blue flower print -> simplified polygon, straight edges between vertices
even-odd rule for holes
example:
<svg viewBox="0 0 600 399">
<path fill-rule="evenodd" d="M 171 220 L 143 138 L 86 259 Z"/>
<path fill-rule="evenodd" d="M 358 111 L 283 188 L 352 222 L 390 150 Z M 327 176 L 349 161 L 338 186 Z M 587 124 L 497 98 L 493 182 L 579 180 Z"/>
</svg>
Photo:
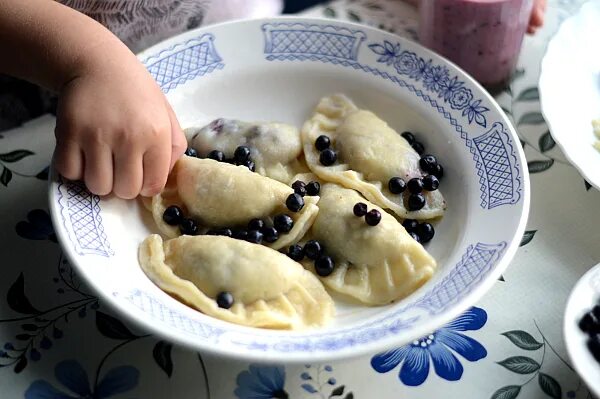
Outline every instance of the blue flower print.
<svg viewBox="0 0 600 399">
<path fill-rule="evenodd" d="M 483 115 L 484 112 L 489 111 L 489 108 L 480 105 L 483 100 L 474 101 L 465 108 L 462 113 L 463 116 L 468 116 L 469 124 L 474 120 L 483 127 L 487 127 L 486 119 Z"/>
<path fill-rule="evenodd" d="M 42 380 L 37 380 L 32 383 L 25 393 L 25 399 L 71 399 L 75 398 L 84 399 L 102 399 L 111 397 L 115 395 L 129 391 L 138 385 L 139 375 L 139 371 L 135 368 L 131 366 L 123 366 L 114 368 L 108 371 L 96 386 L 92 389 L 90 385 L 87 372 L 83 368 L 80 363 L 74 360 L 66 360 L 57 364 L 55 368 L 55 376 L 57 380 L 69 390 L 75 394 L 75 396 L 62 392 L 46 381 Z"/>
<path fill-rule="evenodd" d="M 419 79 L 421 76 L 421 68 L 422 64 L 424 64 L 423 60 L 414 53 L 406 51 L 404 51 L 397 57 L 394 66 L 398 73 L 408 75 L 412 78 Z"/>
<path fill-rule="evenodd" d="M 236 378 L 237 387 L 234 392 L 236 397 L 240 399 L 288 399 L 288 394 L 284 389 L 285 381 L 286 377 L 284 368 L 280 366 L 263 366 L 251 364 L 248 369 L 240 373 Z"/>
<path fill-rule="evenodd" d="M 444 81 L 438 95 L 439 98 L 443 98 L 444 102 L 449 102 L 452 97 L 456 91 L 463 87 L 464 82 L 459 81 L 456 75 L 454 78 L 448 79 Z"/>
<path fill-rule="evenodd" d="M 399 375 L 400 380 L 407 386 L 418 386 L 424 383 L 428 376 L 431 362 L 436 374 L 443 379 L 450 381 L 458 381 L 463 375 L 463 366 L 452 351 L 458 354 L 468 361 L 474 362 L 487 356 L 487 350 L 474 339 L 461 333 L 465 331 L 477 330 L 483 327 L 487 320 L 487 313 L 481 308 L 473 307 L 453 321 L 429 335 L 402 347 L 379 354 L 372 358 L 371 365 L 376 372 L 383 373 L 391 371 L 401 364 Z"/>
<path fill-rule="evenodd" d="M 430 68 L 427 74 L 424 79 L 424 86 L 427 90 L 431 91 L 436 92 L 440 91 L 445 85 L 445 83 L 448 79 L 449 72 L 446 67 L 439 66 L 435 66 Z"/>
<path fill-rule="evenodd" d="M 452 108 L 459 110 L 464 108 L 470 103 L 473 98 L 472 91 L 464 87 L 460 87 L 453 92 L 450 97 L 449 102 Z"/>
<path fill-rule="evenodd" d="M 49 240 L 56 243 L 57 239 L 55 233 L 50 217 L 46 211 L 41 209 L 34 209 L 27 214 L 27 221 L 19 221 L 15 227 L 15 229 L 18 235 L 24 238 L 34 240 Z"/>
</svg>

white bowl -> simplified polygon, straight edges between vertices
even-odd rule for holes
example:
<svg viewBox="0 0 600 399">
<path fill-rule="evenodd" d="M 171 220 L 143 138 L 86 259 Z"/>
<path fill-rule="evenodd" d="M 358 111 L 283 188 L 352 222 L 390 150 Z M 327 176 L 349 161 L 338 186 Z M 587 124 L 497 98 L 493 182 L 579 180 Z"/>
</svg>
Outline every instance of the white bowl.
<svg viewBox="0 0 600 399">
<path fill-rule="evenodd" d="M 572 290 L 568 300 L 565 312 L 563 328 L 567 351 L 574 367 L 585 383 L 590 391 L 596 396 L 600 396 L 600 364 L 592 355 L 587 346 L 587 340 L 588 336 L 579 328 L 579 323 L 583 316 L 593 308 L 600 300 L 600 264 L 598 264 L 581 277 Z"/>
<path fill-rule="evenodd" d="M 595 41 L 600 35 L 600 0 L 592 0 L 582 6 L 579 12 L 565 21 L 548 45 L 547 51 L 542 61 L 539 88 L 542 112 L 554 139 L 568 159 L 591 185 L 600 190 L 600 153 L 592 145 L 596 140 L 593 131 L 591 120 L 600 118 L 600 51 L 590 45 L 590 41 Z"/>
<path fill-rule="evenodd" d="M 261 330 L 236 325 L 210 318 L 178 302 L 155 286 L 140 269 L 137 258 L 138 244 L 155 229 L 138 202 L 91 196 L 80 183 L 64 182 L 54 173 L 50 188 L 51 212 L 61 244 L 78 271 L 103 298 L 140 325 L 171 340 L 198 350 L 248 360 L 291 362 L 331 360 L 384 350 L 413 340 L 441 326 L 475 303 L 495 282 L 514 255 L 523 233 L 529 206 L 529 183 L 525 159 L 513 128 L 494 100 L 475 82 L 449 62 L 414 43 L 390 34 L 363 26 L 328 20 L 292 18 L 280 18 L 227 23 L 189 32 L 159 44 L 139 55 L 166 93 L 184 127 L 220 116 L 252 120 L 279 120 L 300 126 L 310 115 L 321 96 L 339 92 L 349 95 L 359 106 L 373 110 L 397 129 L 418 132 L 428 151 L 438 155 L 446 169 L 442 187 L 449 206 L 445 217 L 437 226 L 437 236 L 427 247 L 439 262 L 439 270 L 425 286 L 410 297 L 389 306 L 366 307 L 337 302 L 338 314 L 333 324 L 320 330 L 294 332 Z"/>
</svg>

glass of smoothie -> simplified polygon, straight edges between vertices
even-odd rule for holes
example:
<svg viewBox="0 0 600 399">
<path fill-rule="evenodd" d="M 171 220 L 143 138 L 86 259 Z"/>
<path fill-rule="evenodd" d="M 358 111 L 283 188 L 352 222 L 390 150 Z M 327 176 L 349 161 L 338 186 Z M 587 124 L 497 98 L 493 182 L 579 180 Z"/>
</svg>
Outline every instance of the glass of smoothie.
<svg viewBox="0 0 600 399">
<path fill-rule="evenodd" d="M 505 87 L 516 65 L 524 36 L 533 6 L 533 0 L 420 0 L 420 16 L 419 37 L 422 44 L 456 63 L 470 74 L 492 93 Z"/>
</svg>

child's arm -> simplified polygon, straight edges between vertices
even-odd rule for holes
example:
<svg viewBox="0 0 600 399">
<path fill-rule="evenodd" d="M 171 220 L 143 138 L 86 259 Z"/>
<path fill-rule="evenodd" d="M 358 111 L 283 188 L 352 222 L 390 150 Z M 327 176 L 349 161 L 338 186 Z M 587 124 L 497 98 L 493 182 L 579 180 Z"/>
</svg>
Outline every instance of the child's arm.
<svg viewBox="0 0 600 399">
<path fill-rule="evenodd" d="M 57 114 L 55 166 L 62 175 L 70 179 L 83 179 L 91 192 L 102 195 L 112 192 L 123 198 L 132 198 L 140 194 L 148 196 L 158 193 L 164 186 L 169 170 L 185 150 L 186 142 L 175 116 L 164 95 L 144 67 L 122 42 L 100 24 L 82 14 L 51 0 L 0 0 L 0 72 L 16 76 L 58 91 L 60 96 Z"/>
</svg>

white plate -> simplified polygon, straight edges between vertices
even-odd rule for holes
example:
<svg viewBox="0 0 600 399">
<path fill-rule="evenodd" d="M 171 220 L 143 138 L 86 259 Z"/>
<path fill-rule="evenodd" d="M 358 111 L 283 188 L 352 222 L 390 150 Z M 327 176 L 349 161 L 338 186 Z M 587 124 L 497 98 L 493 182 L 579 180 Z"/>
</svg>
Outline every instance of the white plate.
<svg viewBox="0 0 600 399">
<path fill-rule="evenodd" d="M 590 270 L 577 282 L 570 295 L 567 304 L 564 320 L 564 336 L 568 353 L 575 369 L 595 396 L 600 396 L 600 363 L 596 361 L 587 347 L 587 340 L 588 336 L 580 330 L 578 323 L 586 313 L 592 309 L 592 307 L 600 301 L 600 263 Z"/>
<path fill-rule="evenodd" d="M 51 213 L 62 245 L 81 275 L 111 304 L 146 328 L 182 344 L 236 358 L 285 362 L 318 361 L 372 353 L 411 341 L 435 329 L 467 309 L 492 286 L 513 257 L 523 233 L 529 206 L 529 183 L 526 162 L 514 130 L 494 100 L 470 78 L 448 62 L 411 41 L 364 26 L 318 19 L 280 18 L 229 23 L 189 32 L 153 47 L 140 56 L 168 96 L 184 127 L 220 116 L 254 120 L 279 120 L 300 126 L 309 117 L 321 96 L 343 91 L 360 105 L 376 112 L 396 129 L 418 132 L 428 151 L 438 155 L 446 169 L 443 188 L 450 209 L 437 227 L 436 239 L 427 247 L 439 262 L 439 271 L 421 290 L 403 301 L 384 307 L 364 307 L 337 302 L 338 314 L 333 325 L 314 331 L 293 332 L 252 329 L 210 318 L 176 301 L 149 281 L 139 267 L 137 259 L 138 244 L 155 229 L 138 202 L 92 196 L 79 184 L 64 182 L 54 174 L 50 188 Z"/>
<path fill-rule="evenodd" d="M 600 36 L 600 0 L 592 0 L 582 6 L 579 12 L 565 21 L 549 44 L 542 63 L 539 85 L 542 111 L 553 137 L 571 163 L 575 166 L 590 184 L 600 189 L 600 152 L 591 146 L 595 140 L 591 120 L 600 118 L 600 51 L 595 43 Z"/>
</svg>

